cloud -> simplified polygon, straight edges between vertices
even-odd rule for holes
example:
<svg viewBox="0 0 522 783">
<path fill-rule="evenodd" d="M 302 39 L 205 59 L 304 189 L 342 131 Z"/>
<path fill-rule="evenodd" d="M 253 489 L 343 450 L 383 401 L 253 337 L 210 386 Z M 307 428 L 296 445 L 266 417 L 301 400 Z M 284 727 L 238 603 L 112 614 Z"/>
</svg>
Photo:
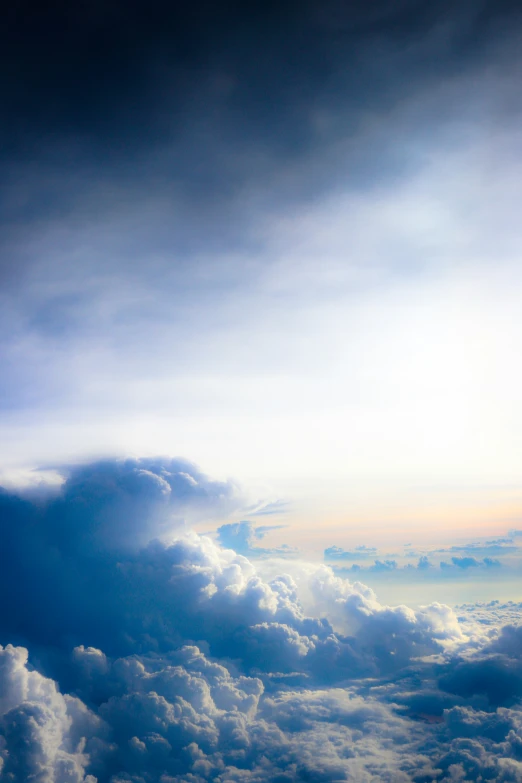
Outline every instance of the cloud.
<svg viewBox="0 0 522 783">
<path fill-rule="evenodd" d="M 370 112 L 387 113 L 403 100 L 452 75 L 476 68 L 490 43 L 509 34 L 512 13 L 496 4 L 457 12 L 446 4 L 437 9 L 409 2 L 397 7 L 385 0 L 370 9 L 360 1 L 340 13 L 336 4 L 296 6 L 286 0 L 275 7 L 259 3 L 248 13 L 239 2 L 189 6 L 156 0 L 148 10 L 115 2 L 110 11 L 94 8 L 86 13 L 55 7 L 43 21 L 29 11 L 9 16 L 2 41 L 2 64 L 13 76 L 6 88 L 4 112 L 8 112 L 12 123 L 3 129 L 4 169 L 7 158 L 34 180 L 28 193 L 21 183 L 6 215 L 15 223 L 63 214 L 81 200 L 81 183 L 95 173 L 102 202 L 109 169 L 112 199 L 145 182 L 171 196 L 181 186 L 185 203 L 193 201 L 212 214 L 217 193 L 226 201 L 251 179 L 265 177 L 270 184 L 279 167 L 307 157 L 319 144 L 331 146 L 339 137 L 351 136 Z M 36 157 L 32 143 L 35 138 L 48 140 Z M 75 90 L 64 83 L 63 74 L 68 73 Z M 98 52 L 97 64 L 92 64 L 91 46 Z M 352 169 L 352 178 L 360 177 L 360 165 Z M 315 171 L 316 188 L 325 175 Z M 78 173 L 67 180 L 63 173 L 72 169 Z M 329 160 L 329 174 L 339 164 Z M 50 58 L 43 39 L 55 54 Z M 457 45 L 463 35 L 467 46 Z M 129 49 L 129 39 L 139 44 Z"/>
<path fill-rule="evenodd" d="M 0 721 L 3 744 L 0 748 L 0 778 L 17 783 L 30 780 L 52 781 L 58 783 L 95 783 L 96 778 L 85 774 L 85 769 L 91 760 L 89 753 L 92 744 L 93 760 L 103 742 L 102 737 L 104 729 L 102 720 L 86 708 L 82 702 L 71 696 L 64 696 L 58 691 L 54 682 L 27 668 L 27 650 L 8 645 L 0 648 Z"/>
<path fill-rule="evenodd" d="M 452 557 L 451 560 L 454 566 L 462 569 L 466 569 L 474 567 L 478 567 L 480 563 L 473 557 L 467 557 Z"/>
<path fill-rule="evenodd" d="M 483 564 L 487 567 L 491 567 L 495 568 L 503 566 L 502 565 L 501 561 L 497 559 L 488 557 L 483 558 Z"/>
<path fill-rule="evenodd" d="M 363 545 L 357 547 L 353 550 L 344 550 L 342 547 L 332 546 L 324 550 L 324 554 L 325 560 L 360 560 L 370 558 L 377 553 L 377 549 L 373 547 L 368 547 Z"/>
<path fill-rule="evenodd" d="M 290 505 L 289 501 L 277 500 L 272 502 L 257 504 L 245 509 L 248 516 L 264 516 L 279 515 L 288 513 Z M 267 530 L 274 529 L 281 526 L 272 526 L 266 528 Z M 258 527 L 258 531 L 262 530 Z"/>
<path fill-rule="evenodd" d="M 443 549 L 434 550 L 439 553 L 461 552 L 471 555 L 481 555 L 512 554 L 519 551 L 518 547 L 514 545 L 512 540 L 508 539 L 499 539 L 483 543 L 481 542 L 471 542 L 465 545 L 456 545 Z"/>
<path fill-rule="evenodd" d="M 167 508 L 188 513 L 223 513 L 223 504 L 235 503 L 235 492 L 177 461 L 118 461 L 73 468 L 63 486 L 46 501 L 3 492 L 0 638 L 0 740 L 1 778 L 18 783 L 32 778 L 50 783 L 202 783 L 206 781 L 364 781 L 416 783 L 420 780 L 516 780 L 520 754 L 522 677 L 520 628 L 508 620 L 518 617 L 518 606 L 494 604 L 461 608 L 458 616 L 450 607 L 436 603 L 415 609 L 383 604 L 369 586 L 337 576 L 327 565 L 275 560 L 267 579 L 246 556 L 181 527 L 173 538 L 128 546 L 129 531 L 140 541 L 157 532 L 157 517 Z M 244 541 L 256 540 L 254 526 L 223 531 Z"/>
<path fill-rule="evenodd" d="M 371 571 L 379 572 L 388 571 L 392 571 L 397 569 L 397 562 L 394 560 L 390 560 L 388 559 L 383 561 L 379 560 L 375 560 L 374 564 L 368 568 Z"/>
<path fill-rule="evenodd" d="M 243 503 L 238 488 L 231 483 L 211 481 L 192 464 L 181 459 L 148 459 L 106 460 L 73 467 L 66 471 L 66 477 L 60 496 L 51 498 L 44 512 L 46 533 L 61 549 L 80 549 L 84 552 L 91 547 L 126 549 L 138 548 L 152 539 L 169 532 L 186 517 L 191 522 L 211 517 L 219 518 L 229 514 Z"/>
<path fill-rule="evenodd" d="M 367 578 L 372 584 L 372 577 L 378 576 L 389 580 L 393 579 L 395 584 L 399 584 L 411 586 L 416 582 L 427 582 L 431 584 L 435 582 L 456 577 L 473 579 L 479 569 L 501 570 L 507 574 L 511 571 L 514 575 L 518 573 L 517 566 L 510 563 L 506 564 L 498 558 L 486 557 L 479 559 L 472 556 L 452 556 L 451 562 L 431 560 L 429 555 L 420 555 L 416 564 L 409 562 L 403 563 L 390 557 L 383 559 L 377 559 L 373 562 L 353 563 L 349 566 L 337 564 L 334 556 L 332 568 L 336 574 L 350 578 L 357 574 L 357 578 L 363 579 Z M 413 553 L 408 552 L 405 557 L 411 557 Z"/>
<path fill-rule="evenodd" d="M 501 567 L 501 562 L 497 559 L 487 557 L 482 560 L 477 560 L 476 558 L 469 556 L 458 557 L 458 556 L 451 557 L 451 565 L 444 561 L 440 561 L 440 568 L 445 570 L 455 568 L 463 570 L 467 570 L 472 568 L 485 567 L 489 568 L 496 567 Z"/>
<path fill-rule="evenodd" d="M 458 10 L 420 3 L 379 3 L 379 13 L 359 2 L 348 13 L 319 12 L 308 3 L 258 4 L 253 14 L 233 3 L 192 14 L 184 5 L 154 3 L 154 17 L 116 2 L 109 14 L 94 9 L 86 16 L 54 9 L 37 34 L 32 13 L 17 12 L 6 22 L 5 73 L 9 73 L 10 119 L 1 128 L 18 128 L 2 146 L 4 222 L 1 237 L 3 266 L 1 399 L 7 412 L 1 427 L 7 461 L 41 460 L 49 448 L 59 455 L 122 448 L 149 451 L 177 436 L 191 454 L 212 451 L 215 469 L 233 472 L 230 463 L 252 462 L 250 476 L 273 461 L 274 430 L 284 422 L 284 441 L 295 446 L 296 461 L 317 450 L 305 446 L 321 400 L 357 434 L 360 400 L 375 399 L 376 431 L 388 421 L 382 444 L 409 437 L 398 425 L 403 413 L 391 404 L 399 388 L 424 401 L 418 423 L 426 422 L 425 411 L 445 398 L 432 383 L 453 370 L 451 351 L 433 351 L 446 340 L 432 324 L 447 323 L 445 305 L 453 300 L 445 289 L 426 302 L 419 291 L 405 293 L 426 317 L 396 302 L 381 310 L 378 300 L 352 305 L 360 293 L 391 291 L 399 283 L 434 281 L 427 268 L 447 271 L 452 293 L 456 241 L 463 267 L 479 254 L 498 259 L 502 249 L 483 238 L 501 235 L 507 247 L 515 239 L 504 204 L 518 203 L 510 187 L 517 137 L 506 140 L 500 116 L 513 121 L 509 86 L 518 65 L 509 38 L 518 34 L 509 10 L 490 4 Z M 341 453 L 329 457 L 324 476 L 349 459 L 364 472 L 372 458 L 363 439 L 349 448 L 339 439 Z M 392 330 L 404 323 L 409 336 L 426 332 L 428 349 L 418 358 L 413 344 Z M 470 175 L 492 158 L 497 179 L 483 188 Z M 411 360 L 394 362 L 376 324 Z M 462 357 L 468 335 L 458 328 L 454 351 Z M 440 409 L 429 435 L 436 441 L 446 410 Z M 335 422 L 324 426 L 333 449 Z M 488 118 L 483 131 L 477 131 L 476 114 Z M 468 216 L 488 215 L 478 229 Z M 281 453 L 279 467 L 296 462 Z M 77 86 L 71 95 L 61 74 Z M 354 330 L 366 317 L 373 327 Z M 101 57 L 93 71 L 92 48 Z M 354 367 L 359 383 L 348 382 Z M 334 358 L 346 349 L 346 363 Z"/>
<path fill-rule="evenodd" d="M 285 545 L 275 548 L 268 549 L 257 546 L 256 541 L 263 539 L 266 534 L 273 530 L 281 529 L 283 526 L 279 525 L 275 526 L 257 526 L 248 520 L 235 523 L 227 523 L 221 526 L 217 530 L 217 539 L 223 547 L 232 549 L 239 554 L 249 557 L 280 556 L 286 557 L 296 555 L 298 551 L 296 548 Z"/>
<path fill-rule="evenodd" d="M 343 491 L 369 497 L 367 476 L 386 473 L 397 496 L 400 471 L 410 496 L 415 477 L 476 475 L 480 497 L 488 465 L 499 476 L 512 469 L 513 417 L 521 394 L 517 367 L 520 284 L 518 265 L 520 13 L 509 0 L 462 4 L 417 2 L 179 2 L 54 4 L 43 12 L 23 1 L 9 5 L 0 34 L 0 78 L 3 88 L 0 130 L 0 404 L 4 460 L 14 462 L 67 453 L 105 453 L 116 444 L 148 452 L 176 436 L 185 453 L 210 452 L 221 474 L 233 461 L 252 476 L 261 470 L 312 486 L 342 484 Z M 146 459 L 96 461 L 62 469 L 64 482 L 48 493 L 0 491 L 0 778 L 3 783 L 377 783 L 522 781 L 520 605 L 397 607 L 362 582 L 360 565 L 344 578 L 325 565 L 281 558 L 289 549 L 257 546 L 269 529 L 244 520 L 244 499 L 232 481 L 210 479 L 185 459 Z M 448 554 L 447 575 L 488 572 L 512 546 L 498 541 Z M 332 561 L 365 560 L 372 575 L 403 570 L 368 548 L 326 550 Z M 281 515 L 287 507 L 279 501 L 248 508 L 247 517 Z M 190 531 L 191 521 L 219 528 L 217 541 Z M 430 571 L 422 556 L 414 573 Z"/>
</svg>

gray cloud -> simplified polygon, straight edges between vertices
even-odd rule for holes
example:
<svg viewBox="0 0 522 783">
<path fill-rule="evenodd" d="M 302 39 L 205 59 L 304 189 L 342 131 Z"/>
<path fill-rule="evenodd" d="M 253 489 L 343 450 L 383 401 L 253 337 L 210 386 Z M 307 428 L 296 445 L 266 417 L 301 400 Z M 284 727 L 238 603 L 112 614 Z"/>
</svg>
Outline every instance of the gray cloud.
<svg viewBox="0 0 522 783">
<path fill-rule="evenodd" d="M 476 75 L 491 63 L 510 74 L 518 67 L 512 42 L 519 28 L 519 16 L 509 3 L 481 2 L 457 9 L 450 3 L 403 2 L 355 3 L 341 10 L 338 3 L 257 3 L 247 9 L 240 3 L 195 4 L 155 2 L 149 7 L 114 3 L 109 11 L 95 7 L 86 13 L 55 6 L 44 19 L 27 2 L 8 15 L 0 49 L 5 74 L 2 133 L 2 277 L 5 286 L 23 287 L 26 298 L 31 277 L 19 270 L 35 269 L 34 280 L 51 275 L 54 283 L 31 317 L 32 329 L 50 334 L 72 329 L 78 307 L 88 309 L 90 290 L 63 284 L 74 279 L 76 253 L 88 243 L 89 280 L 110 279 L 116 274 L 122 283 L 141 270 L 145 253 L 148 268 L 177 274 L 172 296 L 183 280 L 188 257 L 192 267 L 209 248 L 230 252 L 259 246 L 258 223 L 275 203 L 277 215 L 287 205 L 312 200 L 348 181 L 350 189 L 364 189 L 412 168 L 412 151 L 406 153 L 397 137 L 416 131 L 427 138 L 445 120 L 452 122 L 455 112 L 454 80 L 470 78 L 459 108 L 474 117 L 485 98 L 482 90 L 477 109 Z M 486 98 L 499 111 L 507 111 L 493 88 Z M 226 276 L 226 264 L 217 259 L 221 276 Z M 44 257 L 48 242 L 52 261 Z M 58 246 L 64 259 L 55 260 Z"/>
</svg>

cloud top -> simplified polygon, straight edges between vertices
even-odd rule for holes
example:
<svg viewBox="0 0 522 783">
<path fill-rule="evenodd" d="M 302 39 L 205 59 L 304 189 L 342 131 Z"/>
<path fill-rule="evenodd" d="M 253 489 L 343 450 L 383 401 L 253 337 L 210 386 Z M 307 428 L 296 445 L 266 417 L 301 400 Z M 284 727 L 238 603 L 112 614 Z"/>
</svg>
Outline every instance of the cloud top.
<svg viewBox="0 0 522 783">
<path fill-rule="evenodd" d="M 278 574 L 267 580 L 245 555 L 183 529 L 171 541 L 145 540 L 157 533 L 157 515 L 169 510 L 219 515 L 238 500 L 231 485 L 212 481 L 188 463 L 177 460 L 103 461 L 70 469 L 60 492 L 44 501 L 2 492 L 2 552 L 0 624 L 0 779 L 14 783 L 35 779 L 51 783 L 191 783 L 209 781 L 387 781 L 517 779 L 518 738 L 522 720 L 517 701 L 522 691 L 520 628 L 504 620 L 509 609 L 494 605 L 459 615 L 438 602 L 418 609 L 382 604 L 370 587 L 336 576 L 328 566 L 277 559 Z M 241 549 L 266 534 L 247 523 L 222 525 L 218 534 Z M 393 568 L 393 563 L 377 561 L 375 568 Z M 489 612 L 489 627 L 479 612 Z M 36 666 L 28 665 L 28 649 Z"/>
</svg>

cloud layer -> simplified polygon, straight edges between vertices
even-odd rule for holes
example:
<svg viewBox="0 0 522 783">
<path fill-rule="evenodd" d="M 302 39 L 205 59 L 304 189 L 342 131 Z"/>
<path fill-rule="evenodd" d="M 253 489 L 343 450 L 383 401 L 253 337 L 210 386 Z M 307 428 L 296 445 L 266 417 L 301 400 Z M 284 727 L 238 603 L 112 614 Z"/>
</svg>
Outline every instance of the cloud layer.
<svg viewBox="0 0 522 783">
<path fill-rule="evenodd" d="M 0 632 L 1 781 L 50 783 L 159 783 L 335 781 L 522 781 L 522 713 L 517 705 L 522 694 L 522 640 L 515 606 L 469 607 L 458 614 L 440 603 L 413 609 L 381 603 L 369 587 L 335 576 L 330 567 L 298 561 L 273 561 L 276 575 L 267 580 L 247 557 L 179 527 L 179 512 L 218 517 L 237 497 L 233 487 L 211 481 L 187 462 L 168 460 L 101 462 L 72 469 L 57 495 L 30 500 L 5 491 L 2 496 L 2 550 Z M 165 530 L 167 508 L 179 531 L 150 541 Z"/>
</svg>

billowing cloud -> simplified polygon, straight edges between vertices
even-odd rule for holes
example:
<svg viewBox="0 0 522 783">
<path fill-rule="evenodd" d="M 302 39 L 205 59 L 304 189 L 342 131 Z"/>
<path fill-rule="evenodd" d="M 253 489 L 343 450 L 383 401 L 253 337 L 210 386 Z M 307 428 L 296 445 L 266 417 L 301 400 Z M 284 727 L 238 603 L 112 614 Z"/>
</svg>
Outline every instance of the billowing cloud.
<svg viewBox="0 0 522 783">
<path fill-rule="evenodd" d="M 106 732 L 102 719 L 89 710 L 79 699 L 59 692 L 54 682 L 27 668 L 27 652 L 24 648 L 8 645 L 0 648 L 0 723 L 1 729 L 0 754 L 0 779 L 17 783 L 30 780 L 47 781 L 55 783 L 93 783 L 97 779 L 84 773 L 86 766 L 94 761 L 104 745 L 103 736 Z"/>
<path fill-rule="evenodd" d="M 211 481 L 192 464 L 182 460 L 155 459 L 127 460 L 122 461 L 108 460 L 74 468 L 69 473 L 63 487 L 62 495 L 49 506 L 47 511 L 54 536 L 60 540 L 60 547 L 72 546 L 84 548 L 92 546 L 121 549 L 135 548 L 169 531 L 184 518 L 192 522 L 202 519 L 222 518 L 241 506 L 242 501 L 238 488 L 231 483 Z M 149 528 L 144 526 L 144 518 L 148 521 Z"/>
<path fill-rule="evenodd" d="M 46 500 L 2 493 L 2 552 L 0 628 L 0 780 L 15 783 L 32 780 L 48 783 L 176 783 L 296 781 L 388 781 L 519 780 L 522 727 L 522 648 L 515 606 L 467 607 L 458 614 L 439 602 L 415 609 L 383 604 L 369 587 L 336 575 L 327 565 L 275 559 L 269 579 L 244 555 L 181 527 L 168 538 L 145 541 L 163 528 L 165 510 L 218 514 L 236 498 L 232 488 L 212 481 L 186 462 L 133 460 L 99 463 L 74 468 L 59 491 Z"/>
</svg>

